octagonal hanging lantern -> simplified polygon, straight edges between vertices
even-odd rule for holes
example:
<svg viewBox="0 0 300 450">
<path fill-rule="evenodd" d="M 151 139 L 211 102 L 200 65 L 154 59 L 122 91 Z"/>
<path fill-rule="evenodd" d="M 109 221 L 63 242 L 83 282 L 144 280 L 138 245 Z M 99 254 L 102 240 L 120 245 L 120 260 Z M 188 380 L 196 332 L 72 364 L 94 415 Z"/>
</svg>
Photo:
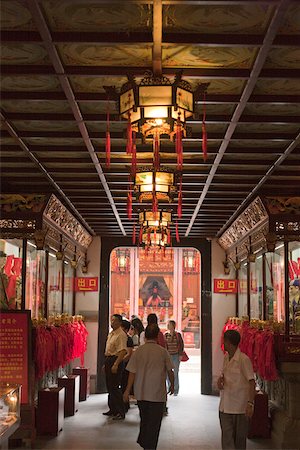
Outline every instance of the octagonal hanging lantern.
<svg viewBox="0 0 300 450">
<path fill-rule="evenodd" d="M 166 76 L 156 77 L 149 73 L 147 73 L 138 86 L 133 78 L 123 85 L 121 89 L 119 103 L 121 117 L 127 119 L 131 124 L 133 130 L 141 133 L 146 137 L 152 137 L 156 135 L 168 135 L 172 138 L 174 131 L 174 125 L 178 120 L 185 128 L 185 123 L 187 118 L 193 115 L 194 111 L 194 97 L 191 85 L 186 81 L 182 80 L 180 75 L 176 76 L 173 83 Z"/>
<path fill-rule="evenodd" d="M 161 168 L 159 172 L 153 169 L 146 168 L 142 168 L 137 170 L 134 181 L 134 190 L 136 197 L 139 202 L 148 201 L 152 201 L 154 194 L 158 201 L 172 202 L 177 192 L 176 179 L 175 173 L 168 169 Z"/>
</svg>

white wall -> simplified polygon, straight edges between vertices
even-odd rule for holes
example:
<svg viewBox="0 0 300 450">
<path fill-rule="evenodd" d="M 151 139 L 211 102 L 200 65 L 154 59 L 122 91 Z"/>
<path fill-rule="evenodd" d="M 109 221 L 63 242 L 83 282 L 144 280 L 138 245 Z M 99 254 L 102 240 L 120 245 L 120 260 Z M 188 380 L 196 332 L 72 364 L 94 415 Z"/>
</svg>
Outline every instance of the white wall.
<svg viewBox="0 0 300 450">
<path fill-rule="evenodd" d="M 231 272 L 229 275 L 224 275 L 223 261 L 225 260 L 225 253 L 218 243 L 217 239 L 213 239 L 212 242 L 212 358 L 213 390 L 216 389 L 216 382 L 222 368 L 223 360 L 223 352 L 221 351 L 220 344 L 222 329 L 228 316 L 235 316 L 235 294 L 213 294 L 214 278 L 233 279 L 235 278 L 235 270 L 232 265 Z"/>
<path fill-rule="evenodd" d="M 85 354 L 85 367 L 90 368 L 90 374 L 92 379 L 96 376 L 97 370 L 98 335 L 98 324 L 99 302 L 99 290 L 96 292 L 84 292 L 86 293 L 78 292 L 76 295 L 76 314 L 82 314 L 86 318 L 85 323 L 89 333 L 87 343 L 87 350 Z M 99 277 L 99 287 L 100 289 L 100 262 L 101 242 L 100 237 L 95 237 L 89 247 L 87 254 L 87 259 L 89 262 L 88 269 L 88 273 L 83 275 L 80 268 L 77 269 L 77 276 L 79 277 L 83 276 L 88 277 Z M 79 359 L 73 361 L 73 367 L 80 365 Z M 93 393 L 93 383 L 91 383 L 91 389 Z"/>
</svg>

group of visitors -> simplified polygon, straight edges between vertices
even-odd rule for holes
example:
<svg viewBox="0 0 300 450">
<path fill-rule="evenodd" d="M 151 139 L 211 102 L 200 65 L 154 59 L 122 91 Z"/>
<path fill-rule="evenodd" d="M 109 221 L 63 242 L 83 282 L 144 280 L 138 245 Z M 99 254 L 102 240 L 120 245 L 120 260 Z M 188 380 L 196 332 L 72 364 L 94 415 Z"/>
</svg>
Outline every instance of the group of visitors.
<svg viewBox="0 0 300 450">
<path fill-rule="evenodd" d="M 109 410 L 103 414 L 111 417 L 113 421 L 123 420 L 129 408 L 129 395 L 134 394 L 140 414 L 140 429 L 137 442 L 144 449 L 156 449 L 163 416 L 166 410 L 167 393 L 177 395 L 179 391 L 179 379 L 178 375 L 181 356 L 184 352 L 184 344 L 181 334 L 176 331 L 176 323 L 171 319 L 168 324 L 168 331 L 163 335 L 159 328 L 156 314 L 151 313 L 147 319 L 147 326 L 145 330 L 140 319 L 134 318 L 131 323 L 120 315 L 116 314 L 112 316 L 111 325 L 112 329 L 107 338 L 105 354 L 105 368 Z M 249 420 L 252 416 L 254 410 L 255 384 L 252 364 L 249 358 L 239 350 L 240 334 L 235 330 L 227 330 L 224 335 L 224 346 L 226 353 L 224 359 L 222 374 L 218 380 L 218 387 L 220 391 L 220 399 L 219 414 L 222 436 L 222 449 L 245 449 Z"/>
</svg>

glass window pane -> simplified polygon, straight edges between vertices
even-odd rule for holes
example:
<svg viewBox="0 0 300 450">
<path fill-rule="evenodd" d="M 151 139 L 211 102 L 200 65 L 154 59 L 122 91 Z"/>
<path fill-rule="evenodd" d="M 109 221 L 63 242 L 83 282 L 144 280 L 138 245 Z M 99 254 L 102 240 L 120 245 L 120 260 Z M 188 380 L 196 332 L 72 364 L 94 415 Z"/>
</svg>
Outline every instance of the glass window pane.
<svg viewBox="0 0 300 450">
<path fill-rule="evenodd" d="M 300 334 L 300 242 L 290 242 L 288 250 L 289 250 L 289 300 L 290 322 L 290 329 L 291 333 Z"/>
<path fill-rule="evenodd" d="M 27 245 L 26 277 L 26 297 L 25 302 L 26 308 L 31 310 L 31 314 L 32 318 L 44 317 L 45 294 L 46 260 L 46 252 L 42 250 L 37 250 L 35 244 L 28 242 Z"/>
<path fill-rule="evenodd" d="M 259 255 L 254 263 L 250 263 L 250 315 L 251 319 L 262 319 L 262 307 L 263 289 L 262 264 L 263 258 L 262 260 L 262 255 Z"/>
<path fill-rule="evenodd" d="M 243 262 L 239 271 L 238 295 L 238 313 L 239 317 L 246 316 L 247 316 L 247 263 Z"/>
<path fill-rule="evenodd" d="M 73 311 L 73 296 L 74 288 L 73 269 L 69 262 L 65 261 L 64 264 L 64 299 L 63 312 L 72 315 Z"/>
<path fill-rule="evenodd" d="M 62 267 L 63 261 L 57 260 L 55 254 L 49 252 L 49 263 L 48 268 L 49 266 L 48 283 L 48 314 L 51 315 L 60 314 L 62 309 Z"/>
<path fill-rule="evenodd" d="M 266 284 L 267 310 L 267 319 L 277 321 L 284 321 L 284 250 L 284 244 L 280 244 L 276 247 L 275 252 L 266 253 Z"/>
<path fill-rule="evenodd" d="M 22 241 L 17 239 L 11 240 L 6 240 L 0 239 L 0 309 L 21 309 L 22 283 Z"/>
</svg>

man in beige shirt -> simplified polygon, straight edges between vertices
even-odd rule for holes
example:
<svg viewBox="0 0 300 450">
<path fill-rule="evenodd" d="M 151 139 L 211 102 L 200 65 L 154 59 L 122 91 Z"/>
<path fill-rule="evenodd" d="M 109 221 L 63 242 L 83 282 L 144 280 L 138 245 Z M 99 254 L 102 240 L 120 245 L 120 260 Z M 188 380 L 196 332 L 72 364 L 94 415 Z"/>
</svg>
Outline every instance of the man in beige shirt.
<svg viewBox="0 0 300 450">
<path fill-rule="evenodd" d="M 111 325 L 112 329 L 107 338 L 105 353 L 105 366 L 106 382 L 108 393 L 108 402 L 109 410 L 103 414 L 107 416 L 112 416 L 113 420 L 123 420 L 125 416 L 125 412 L 121 388 L 122 367 L 123 369 L 122 361 L 127 352 L 127 334 L 121 329 L 122 321 L 122 316 L 118 314 L 113 314 L 111 321 Z"/>
<path fill-rule="evenodd" d="M 219 414 L 222 433 L 222 449 L 246 449 L 246 441 L 248 430 L 248 423 L 253 414 L 255 390 L 255 384 L 253 368 L 251 361 L 247 355 L 241 352 L 238 347 L 240 340 L 240 334 L 235 330 L 227 330 L 224 334 L 224 347 L 227 353 L 224 358 L 223 372 L 218 381 L 218 387 L 220 390 L 220 399 Z"/>
<path fill-rule="evenodd" d="M 151 324 L 146 327 L 145 334 L 146 342 L 134 352 L 126 368 L 129 372 L 129 377 L 127 387 L 123 395 L 124 402 L 128 401 L 130 390 L 134 384 L 134 394 L 137 400 L 140 413 L 140 431 L 137 441 L 140 446 L 145 449 L 156 449 L 158 440 L 161 423 L 167 398 L 166 379 L 168 374 L 170 382 L 170 394 L 174 394 L 174 381 L 173 364 L 166 349 L 157 344 L 159 329 L 158 324 Z"/>
</svg>

